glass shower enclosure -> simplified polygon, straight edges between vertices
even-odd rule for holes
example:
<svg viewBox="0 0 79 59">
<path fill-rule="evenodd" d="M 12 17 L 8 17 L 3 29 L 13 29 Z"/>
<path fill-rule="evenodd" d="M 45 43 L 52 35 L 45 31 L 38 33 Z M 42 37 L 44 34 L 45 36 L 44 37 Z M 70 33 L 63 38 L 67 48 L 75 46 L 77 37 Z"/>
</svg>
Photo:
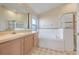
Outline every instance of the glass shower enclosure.
<svg viewBox="0 0 79 59">
<path fill-rule="evenodd" d="M 77 45 L 76 40 L 76 13 L 74 12 L 67 12 L 69 13 L 64 13 L 62 16 L 60 22 L 61 20 L 60 24 L 60 27 L 63 28 L 63 33 L 64 47 L 64 51 L 76 51 L 77 46 L 76 48 Z"/>
</svg>

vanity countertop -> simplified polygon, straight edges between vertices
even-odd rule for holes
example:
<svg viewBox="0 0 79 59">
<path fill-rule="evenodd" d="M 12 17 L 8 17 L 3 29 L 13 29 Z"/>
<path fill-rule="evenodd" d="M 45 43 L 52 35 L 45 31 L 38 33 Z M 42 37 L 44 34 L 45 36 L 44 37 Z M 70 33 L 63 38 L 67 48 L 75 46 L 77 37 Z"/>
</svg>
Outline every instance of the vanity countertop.
<svg viewBox="0 0 79 59">
<path fill-rule="evenodd" d="M 17 32 L 14 34 L 10 31 L 6 31 L 8 32 L 0 32 L 0 43 L 1 43 L 12 40 L 26 36 L 37 33 L 38 32 L 33 31 L 29 32 Z"/>
</svg>

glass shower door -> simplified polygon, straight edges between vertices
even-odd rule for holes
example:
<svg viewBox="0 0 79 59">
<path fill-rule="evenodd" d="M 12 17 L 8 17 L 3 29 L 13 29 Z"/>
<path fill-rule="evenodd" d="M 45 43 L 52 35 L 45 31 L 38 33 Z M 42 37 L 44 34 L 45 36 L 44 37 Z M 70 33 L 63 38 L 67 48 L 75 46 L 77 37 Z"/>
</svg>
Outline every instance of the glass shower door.
<svg viewBox="0 0 79 59">
<path fill-rule="evenodd" d="M 76 27 L 75 23 L 76 25 L 75 17 L 75 13 L 67 13 L 63 14 L 61 21 L 62 25 L 61 23 L 61 27 L 63 28 L 63 32 L 64 46 L 64 51 L 75 51 L 76 49 L 76 38 L 75 33 L 76 35 L 76 30 L 75 25 Z"/>
</svg>

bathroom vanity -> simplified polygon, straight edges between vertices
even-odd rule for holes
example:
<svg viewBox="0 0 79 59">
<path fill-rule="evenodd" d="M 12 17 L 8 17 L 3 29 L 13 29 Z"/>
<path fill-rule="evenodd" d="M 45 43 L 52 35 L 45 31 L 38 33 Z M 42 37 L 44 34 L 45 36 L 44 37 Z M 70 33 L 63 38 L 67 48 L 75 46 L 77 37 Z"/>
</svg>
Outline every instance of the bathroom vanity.
<svg viewBox="0 0 79 59">
<path fill-rule="evenodd" d="M 0 36 L 0 55 L 28 55 L 30 53 L 33 48 L 35 48 L 38 44 L 38 39 L 37 32 L 20 32 L 22 33 L 18 33 L 12 34 L 14 33 L 5 34 Z"/>
</svg>

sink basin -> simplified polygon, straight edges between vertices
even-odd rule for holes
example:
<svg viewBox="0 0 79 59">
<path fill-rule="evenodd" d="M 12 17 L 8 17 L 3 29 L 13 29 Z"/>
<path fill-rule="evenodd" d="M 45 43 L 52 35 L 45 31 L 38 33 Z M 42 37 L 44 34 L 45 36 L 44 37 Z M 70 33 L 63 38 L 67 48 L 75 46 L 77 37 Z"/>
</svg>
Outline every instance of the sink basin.
<svg viewBox="0 0 79 59">
<path fill-rule="evenodd" d="M 12 32 L 11 34 L 16 34 L 16 32 Z"/>
</svg>

